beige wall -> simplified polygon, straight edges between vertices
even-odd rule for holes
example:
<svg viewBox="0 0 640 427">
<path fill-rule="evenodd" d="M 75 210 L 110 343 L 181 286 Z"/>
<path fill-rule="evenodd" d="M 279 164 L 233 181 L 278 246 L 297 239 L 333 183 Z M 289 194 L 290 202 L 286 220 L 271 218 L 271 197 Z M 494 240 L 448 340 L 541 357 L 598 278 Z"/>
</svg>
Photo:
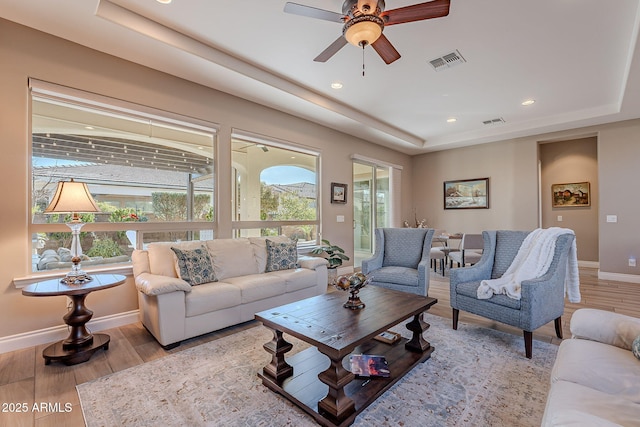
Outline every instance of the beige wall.
<svg viewBox="0 0 640 427">
<path fill-rule="evenodd" d="M 323 221 L 323 236 L 353 254 L 352 227 L 352 204 L 340 205 L 329 203 L 329 182 L 352 183 L 351 154 L 357 154 L 401 165 L 406 176 L 411 176 L 411 162 L 408 156 L 256 104 L 106 55 L 4 20 L 0 20 L 0 135 L 0 142 L 4 149 L 0 161 L 4 201 L 0 216 L 1 238 L 0 257 L 0 338 L 62 324 L 62 316 L 66 310 L 65 297 L 35 298 L 22 296 L 12 283 L 12 278 L 30 275 L 30 239 L 28 224 L 30 214 L 29 139 L 29 114 L 27 81 L 29 77 L 124 100 L 220 124 L 217 159 L 220 237 L 231 236 L 230 188 L 231 164 L 230 138 L 231 129 L 235 128 L 311 147 L 322 152 L 321 171 L 321 213 Z M 134 284 L 129 280 L 124 286 L 89 294 L 87 304 L 94 312 L 94 318 L 138 309 Z M 402 179 L 402 194 L 411 194 L 411 179 Z M 404 197 L 402 203 L 404 216 L 411 212 L 411 200 Z M 345 215 L 345 223 L 336 223 L 336 215 Z"/>
<path fill-rule="evenodd" d="M 571 228 L 575 233 L 578 258 L 583 261 L 598 262 L 598 207 L 599 203 L 598 192 L 598 174 L 597 137 L 591 137 L 567 141 L 540 144 L 542 227 L 548 228 L 553 226 Z M 552 207 L 552 184 L 572 183 L 577 182 L 590 182 L 590 206 L 580 207 Z M 558 216 L 562 216 L 562 221 L 558 221 Z"/>
<path fill-rule="evenodd" d="M 519 229 L 523 230 L 535 228 L 538 223 L 537 146 L 535 141 L 521 141 L 517 142 L 502 142 L 436 152 L 413 157 L 413 184 L 416 213 L 419 219 L 426 218 L 429 227 L 443 229 L 450 233 L 475 233 L 490 229 Z M 489 209 L 444 209 L 443 181 L 481 178 L 489 177 Z"/>
<path fill-rule="evenodd" d="M 471 232 L 488 229 L 532 229 L 539 226 L 538 179 L 538 143 L 579 139 L 596 135 L 597 141 L 597 188 L 591 188 L 598 196 L 598 245 L 599 275 L 604 278 L 640 283 L 640 267 L 628 267 L 629 256 L 640 258 L 640 223 L 637 216 L 640 211 L 640 199 L 636 195 L 635 184 L 640 182 L 640 119 L 588 127 L 469 147 L 425 154 L 413 157 L 413 199 L 418 218 L 427 217 L 429 226 L 445 229 L 449 232 Z M 478 178 L 490 177 L 490 210 L 443 210 L 443 180 Z M 617 215 L 618 223 L 606 223 L 606 215 Z M 583 251 L 587 257 L 588 251 Z"/>
<path fill-rule="evenodd" d="M 640 181 L 640 120 L 633 120 L 603 127 L 598 134 L 598 165 L 600 206 L 599 223 L 599 234 L 600 244 L 599 259 L 601 272 L 640 275 L 640 267 L 628 267 L 628 257 L 633 256 L 640 259 L 640 198 L 638 194 L 637 186 Z M 617 215 L 617 223 L 606 223 L 606 215 Z"/>
</svg>

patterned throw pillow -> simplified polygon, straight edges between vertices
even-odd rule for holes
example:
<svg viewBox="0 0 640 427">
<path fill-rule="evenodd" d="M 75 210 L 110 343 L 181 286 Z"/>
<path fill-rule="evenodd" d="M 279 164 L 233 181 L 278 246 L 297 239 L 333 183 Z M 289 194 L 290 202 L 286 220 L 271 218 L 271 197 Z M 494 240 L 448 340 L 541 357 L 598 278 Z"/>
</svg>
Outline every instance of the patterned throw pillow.
<svg viewBox="0 0 640 427">
<path fill-rule="evenodd" d="M 286 243 L 279 243 L 266 239 L 267 259 L 265 272 L 268 272 L 281 270 L 294 269 L 299 267 L 297 260 L 297 239 Z"/>
<path fill-rule="evenodd" d="M 636 358 L 640 360 L 640 336 L 639 336 L 633 341 L 632 346 L 632 352 Z"/>
<path fill-rule="evenodd" d="M 187 282 L 192 286 L 196 286 L 205 283 L 217 281 L 214 272 L 211 258 L 206 247 L 203 246 L 192 250 L 185 250 L 171 247 L 177 258 L 180 278 Z"/>
</svg>

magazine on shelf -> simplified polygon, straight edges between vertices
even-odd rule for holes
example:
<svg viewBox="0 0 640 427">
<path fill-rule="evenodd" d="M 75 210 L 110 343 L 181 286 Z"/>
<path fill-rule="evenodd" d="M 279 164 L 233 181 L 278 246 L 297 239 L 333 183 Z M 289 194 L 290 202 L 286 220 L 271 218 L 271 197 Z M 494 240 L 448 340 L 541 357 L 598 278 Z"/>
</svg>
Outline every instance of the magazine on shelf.
<svg viewBox="0 0 640 427">
<path fill-rule="evenodd" d="M 356 354 L 350 356 L 350 362 L 351 372 L 358 377 L 390 377 L 390 371 L 385 357 L 378 355 Z"/>
</svg>

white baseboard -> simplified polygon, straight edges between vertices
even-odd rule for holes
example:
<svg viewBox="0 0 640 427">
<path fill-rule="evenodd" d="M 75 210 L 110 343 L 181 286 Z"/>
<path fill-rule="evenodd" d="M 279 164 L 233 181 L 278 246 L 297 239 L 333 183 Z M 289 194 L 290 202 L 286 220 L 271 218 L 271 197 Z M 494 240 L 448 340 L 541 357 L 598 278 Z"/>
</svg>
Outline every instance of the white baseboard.
<svg viewBox="0 0 640 427">
<path fill-rule="evenodd" d="M 578 260 L 578 265 L 579 267 L 592 268 L 599 268 L 599 262 L 597 261 L 584 261 Z"/>
<path fill-rule="evenodd" d="M 68 325 L 62 325 L 43 329 L 0 338 L 0 354 L 21 349 L 54 342 L 66 338 L 69 334 Z M 114 328 L 137 322 L 139 319 L 139 310 L 133 310 L 131 311 L 116 314 L 93 319 L 86 326 L 93 332 Z"/>
<path fill-rule="evenodd" d="M 640 283 L 640 275 L 624 274 L 599 271 L 598 274 L 598 279 L 634 283 Z"/>
</svg>

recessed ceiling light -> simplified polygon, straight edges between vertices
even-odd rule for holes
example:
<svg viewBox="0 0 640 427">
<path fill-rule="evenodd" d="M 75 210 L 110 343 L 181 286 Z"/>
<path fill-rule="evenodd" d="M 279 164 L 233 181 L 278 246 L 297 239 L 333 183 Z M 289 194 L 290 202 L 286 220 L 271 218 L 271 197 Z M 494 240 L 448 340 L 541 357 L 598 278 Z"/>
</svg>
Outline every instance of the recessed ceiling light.
<svg viewBox="0 0 640 427">
<path fill-rule="evenodd" d="M 457 118 L 453 117 L 447 119 L 447 123 L 453 123 L 457 121 Z"/>
<path fill-rule="evenodd" d="M 155 0 L 159 3 L 164 4 L 168 4 L 172 2 L 172 0 Z"/>
<path fill-rule="evenodd" d="M 331 88 L 336 89 L 341 89 L 343 86 L 343 84 L 339 82 L 335 82 L 331 83 Z"/>
<path fill-rule="evenodd" d="M 85 126 L 85 129 L 89 130 L 93 130 L 94 128 L 91 126 Z"/>
<path fill-rule="evenodd" d="M 531 105 L 535 103 L 535 100 L 533 99 L 528 99 L 524 101 L 520 105 L 527 106 Z"/>
</svg>

